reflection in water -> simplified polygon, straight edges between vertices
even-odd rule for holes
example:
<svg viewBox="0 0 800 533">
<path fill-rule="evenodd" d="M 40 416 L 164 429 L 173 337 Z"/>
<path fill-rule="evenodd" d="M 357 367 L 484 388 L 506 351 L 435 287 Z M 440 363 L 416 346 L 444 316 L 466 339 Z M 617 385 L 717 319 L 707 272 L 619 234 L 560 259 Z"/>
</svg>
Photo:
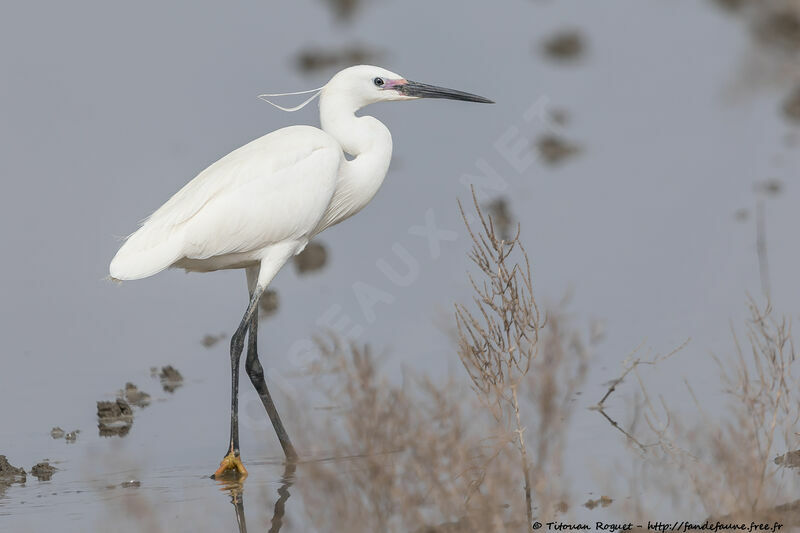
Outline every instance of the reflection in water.
<svg viewBox="0 0 800 533">
<path fill-rule="evenodd" d="M 231 498 L 231 502 L 234 507 L 237 525 L 239 533 L 246 533 L 247 529 L 244 511 L 243 494 L 245 477 L 238 480 L 234 479 L 221 479 L 217 480 L 221 491 L 230 493 Z"/>
<path fill-rule="evenodd" d="M 279 496 L 275 504 L 269 533 L 277 533 L 281 528 L 285 511 L 285 506 L 286 502 L 290 496 L 289 489 L 292 485 L 294 481 L 294 476 L 296 469 L 296 463 L 292 462 L 288 462 L 285 467 L 284 473 L 281 481 L 281 485 L 277 491 Z"/>
<path fill-rule="evenodd" d="M 290 496 L 289 488 L 293 485 L 296 468 L 296 463 L 287 463 L 285 467 L 280 486 L 277 491 L 278 497 L 275 503 L 269 533 L 278 533 L 282 527 L 286 503 Z M 246 533 L 247 531 L 243 500 L 244 484 L 246 477 L 238 479 L 224 479 L 218 480 L 221 490 L 230 494 L 233 507 L 234 505 L 237 526 L 240 533 Z"/>
</svg>

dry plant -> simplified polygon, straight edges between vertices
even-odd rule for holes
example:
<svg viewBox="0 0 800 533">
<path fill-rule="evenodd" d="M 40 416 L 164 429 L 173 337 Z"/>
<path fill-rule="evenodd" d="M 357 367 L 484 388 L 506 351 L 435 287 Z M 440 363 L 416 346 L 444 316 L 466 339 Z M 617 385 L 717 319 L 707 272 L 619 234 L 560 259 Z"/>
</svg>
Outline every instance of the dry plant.
<svg viewBox="0 0 800 533">
<path fill-rule="evenodd" d="M 792 371 L 796 357 L 789 321 L 776 319 L 769 304 L 761 310 L 751 298 L 748 303 L 750 314 L 746 329 L 747 344 L 743 345 L 734 331 L 735 356 L 727 359 L 716 357 L 724 392 L 729 400 L 726 411 L 712 415 L 706 412 L 688 383 L 687 388 L 695 402 L 701 420 L 696 424 L 685 424 L 662 397 L 657 407 L 635 364 L 630 369 L 639 381 L 647 434 L 639 439 L 654 441 L 642 449 L 646 467 L 672 499 L 689 517 L 700 511 L 711 520 L 755 519 L 776 520 L 786 525 L 800 525 L 797 514 L 800 502 L 796 502 L 797 474 L 786 470 L 797 465 L 794 452 L 800 445 L 797 424 L 800 419 L 800 386 Z M 639 512 L 648 507 L 639 502 Z"/>
<path fill-rule="evenodd" d="M 317 459 L 301 464 L 297 487 L 301 493 L 308 519 L 320 530 L 330 530 L 333 523 L 338 531 L 517 531 L 522 525 L 521 521 L 514 523 L 509 504 L 516 492 L 508 481 L 515 477 L 507 457 L 501 453 L 493 473 L 487 476 L 481 468 L 488 460 L 485 442 L 486 418 L 453 382 L 435 384 L 426 378 L 405 374 L 403 384 L 395 384 L 377 371 L 374 358 L 368 347 L 347 346 L 334 337 L 320 342 L 321 358 L 312 368 L 331 407 L 323 425 L 309 423 L 305 438 L 312 442 L 324 442 L 324 450 L 316 450 Z"/>
<path fill-rule="evenodd" d="M 497 236 L 493 219 L 484 215 L 473 190 L 472 196 L 481 231 L 478 235 L 472 229 L 460 201 L 459 206 L 466 227 L 472 240 L 472 247 L 469 257 L 479 271 L 480 281 L 470 275 L 470 282 L 474 291 L 475 311 L 470 311 L 466 305 L 456 304 L 455 311 L 458 328 L 458 353 L 477 393 L 499 423 L 514 434 L 514 442 L 519 452 L 522 467 L 528 524 L 533 523 L 533 508 L 531 492 L 530 466 L 525 439 L 525 428 L 521 420 L 519 386 L 527 374 L 537 353 L 541 323 L 540 314 L 533 295 L 533 284 L 528 257 L 519 240 L 519 225 L 514 237 L 507 241 Z M 513 261 L 521 255 L 522 264 Z"/>
<path fill-rule="evenodd" d="M 582 336 L 570 324 L 569 318 L 563 310 L 563 305 L 548 310 L 546 327 L 541 331 L 537 356 L 532 362 L 531 369 L 526 379 L 522 381 L 528 402 L 525 406 L 533 408 L 525 419 L 531 431 L 527 442 L 534 458 L 531 466 L 534 494 L 541 510 L 540 518 L 547 519 L 553 517 L 553 509 L 564 506 L 569 500 L 563 469 L 564 453 L 567 448 L 568 425 L 570 421 L 576 396 L 585 381 L 589 366 L 589 354 Z"/>
<path fill-rule="evenodd" d="M 641 387 L 644 389 L 643 381 L 637 370 L 639 366 L 655 366 L 679 352 L 689 343 L 689 338 L 681 346 L 666 354 L 659 354 L 647 359 L 637 355 L 642 346 L 640 345 L 634 350 L 623 363 L 623 371 L 619 377 L 612 380 L 608 383 L 609 387 L 599 402 L 589 409 L 600 413 L 613 427 L 619 431 L 626 437 L 629 444 L 633 444 L 642 452 L 647 452 L 647 448 L 653 446 L 657 446 L 657 443 L 645 444 L 641 442 L 630 432 L 621 427 L 616 420 L 609 415 L 606 410 L 606 402 L 609 398 L 625 380 L 631 373 L 635 374 Z M 635 404 L 637 411 L 634 416 L 634 421 L 638 420 L 639 410 L 639 404 Z M 645 389 L 645 398 L 649 398 Z M 653 403 L 648 403 L 651 407 Z"/>
<path fill-rule="evenodd" d="M 452 379 L 440 384 L 406 371 L 400 384 L 382 375 L 376 367 L 376 359 L 368 347 L 346 344 L 334 337 L 319 342 L 321 356 L 310 368 L 326 403 L 324 423 L 310 420 L 303 424 L 301 449 L 312 450 L 315 458 L 299 464 L 296 484 L 307 518 L 317 529 L 358 532 L 389 531 L 439 532 L 452 531 L 480 532 L 527 531 L 518 449 L 509 445 L 518 435 L 499 427 L 492 413 L 463 385 Z M 551 382 L 546 401 L 537 394 L 518 395 L 519 401 L 541 415 L 531 418 L 538 432 L 526 443 L 540 460 L 532 469 L 540 513 L 550 516 L 569 507 L 560 488 L 561 460 L 571 408 L 569 400 L 586 371 L 581 345 L 566 327 L 566 318 L 556 313 L 543 337 L 540 357 L 530 367 L 541 374 L 519 383 L 523 390 L 534 390 L 537 383 Z M 561 324 L 558 335 L 553 324 Z"/>
</svg>

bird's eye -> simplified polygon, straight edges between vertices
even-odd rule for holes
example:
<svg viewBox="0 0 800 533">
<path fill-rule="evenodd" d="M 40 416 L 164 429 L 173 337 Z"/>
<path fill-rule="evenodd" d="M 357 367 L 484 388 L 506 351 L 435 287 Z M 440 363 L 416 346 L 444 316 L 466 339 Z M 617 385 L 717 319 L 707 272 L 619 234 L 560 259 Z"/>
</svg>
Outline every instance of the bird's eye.
<svg viewBox="0 0 800 533">
<path fill-rule="evenodd" d="M 378 77 L 376 77 L 375 79 L 374 77 L 373 83 L 378 87 L 382 87 L 385 83 L 385 82 L 382 78 Z"/>
</svg>

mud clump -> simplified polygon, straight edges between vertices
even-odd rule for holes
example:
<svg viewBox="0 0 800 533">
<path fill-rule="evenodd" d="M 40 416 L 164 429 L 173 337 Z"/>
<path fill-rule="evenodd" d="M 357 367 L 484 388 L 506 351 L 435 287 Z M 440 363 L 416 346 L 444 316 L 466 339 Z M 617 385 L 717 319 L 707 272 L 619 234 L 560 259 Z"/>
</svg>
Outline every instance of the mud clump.
<svg viewBox="0 0 800 533">
<path fill-rule="evenodd" d="M 794 451 L 790 451 L 783 455 L 779 456 L 774 459 L 774 463 L 781 466 L 788 468 L 796 468 L 800 467 L 800 450 L 796 450 Z"/>
<path fill-rule="evenodd" d="M 592 510 L 598 506 L 604 508 L 609 506 L 613 503 L 613 499 L 609 497 L 605 496 L 601 496 L 599 499 L 595 500 L 590 499 L 583 504 L 587 509 Z"/>
<path fill-rule="evenodd" d="M 202 338 L 201 343 L 205 348 L 210 348 L 214 346 L 219 342 L 226 338 L 226 333 L 220 333 L 219 335 L 215 335 L 207 334 Z"/>
<path fill-rule="evenodd" d="M 510 209 L 508 200 L 503 197 L 498 197 L 487 204 L 486 209 L 491 218 L 491 220 L 501 239 L 509 242 L 513 237 L 512 231 L 514 224 L 514 220 Z"/>
<path fill-rule="evenodd" d="M 545 40 L 542 45 L 542 49 L 547 56 L 551 59 L 562 62 L 573 61 L 579 58 L 584 54 L 586 46 L 583 36 L 579 31 L 571 29 L 562 31 Z"/>
<path fill-rule="evenodd" d="M 796 86 L 785 100 L 782 106 L 783 113 L 786 118 L 796 123 L 800 123 L 800 86 Z"/>
<path fill-rule="evenodd" d="M 15 467 L 9 463 L 5 455 L 0 455 L 0 497 L 2 497 L 6 489 L 11 485 L 15 483 L 25 484 L 27 477 L 25 470 L 21 468 Z"/>
<path fill-rule="evenodd" d="M 9 463 L 5 455 L 0 455 L 0 484 L 23 483 L 26 481 L 27 476 L 25 471 L 23 468 L 15 467 Z"/>
<path fill-rule="evenodd" d="M 163 390 L 166 392 L 172 393 L 183 384 L 183 377 L 177 369 L 170 365 L 161 368 L 159 376 Z"/>
<path fill-rule="evenodd" d="M 77 435 L 81 430 L 77 429 L 70 432 L 66 432 L 60 427 L 56 426 L 51 429 L 50 434 L 51 438 L 56 440 L 63 438 L 68 442 L 73 442 L 77 439 Z"/>
<path fill-rule="evenodd" d="M 561 163 L 566 160 L 579 154 L 582 150 L 580 146 L 554 134 L 547 134 L 540 137 L 536 142 L 536 146 L 543 161 L 549 165 L 554 166 Z"/>
<path fill-rule="evenodd" d="M 150 395 L 147 393 L 139 390 L 135 384 L 127 382 L 123 391 L 121 391 L 120 396 L 131 405 L 139 407 L 145 407 L 150 404 Z"/>
<path fill-rule="evenodd" d="M 720 7 L 729 11 L 736 11 L 744 5 L 747 0 L 714 0 L 716 4 Z"/>
<path fill-rule="evenodd" d="M 772 196 L 776 196 L 781 194 L 783 190 L 783 184 L 780 180 L 776 179 L 767 179 L 757 184 L 755 188 L 757 192 L 759 191 Z"/>
<path fill-rule="evenodd" d="M 293 261 L 296 271 L 300 274 L 304 274 L 314 272 L 323 268 L 327 262 L 327 251 L 324 245 L 311 241 L 301 253 L 293 257 Z"/>
<path fill-rule="evenodd" d="M 755 33 L 761 43 L 774 49 L 793 54 L 800 51 L 800 16 L 792 10 L 783 10 L 781 11 L 775 11 L 764 16 L 755 26 Z"/>
<path fill-rule="evenodd" d="M 549 117 L 551 121 L 555 124 L 559 126 L 565 126 L 569 122 L 570 116 L 569 112 L 564 109 L 552 109 L 549 113 Z"/>
<path fill-rule="evenodd" d="M 326 0 L 333 10 L 337 18 L 342 21 L 350 20 L 357 12 L 362 5 L 363 0 Z"/>
<path fill-rule="evenodd" d="M 339 50 L 332 50 L 319 48 L 307 49 L 300 52 L 296 59 L 297 68 L 302 72 L 309 73 L 327 69 L 332 69 L 355 64 L 367 64 L 374 63 L 381 56 L 374 51 L 359 45 L 351 45 Z"/>
<path fill-rule="evenodd" d="M 103 437 L 109 437 L 116 436 L 125 437 L 129 432 L 133 423 L 133 412 L 131 407 L 123 398 L 119 398 L 114 401 L 97 401 L 97 414 L 99 435 Z"/>
<path fill-rule="evenodd" d="M 40 481 L 49 481 L 57 469 L 51 465 L 46 461 L 38 463 L 32 467 L 30 473 Z"/>
<path fill-rule="evenodd" d="M 133 413 L 132 409 L 128 403 L 123 399 L 118 399 L 115 401 L 97 401 L 97 415 L 99 419 L 114 419 L 128 417 L 132 417 Z"/>
<path fill-rule="evenodd" d="M 279 307 L 280 300 L 277 291 L 270 289 L 266 289 L 262 295 L 259 302 L 259 318 L 262 319 L 268 318 L 276 313 Z"/>
</svg>

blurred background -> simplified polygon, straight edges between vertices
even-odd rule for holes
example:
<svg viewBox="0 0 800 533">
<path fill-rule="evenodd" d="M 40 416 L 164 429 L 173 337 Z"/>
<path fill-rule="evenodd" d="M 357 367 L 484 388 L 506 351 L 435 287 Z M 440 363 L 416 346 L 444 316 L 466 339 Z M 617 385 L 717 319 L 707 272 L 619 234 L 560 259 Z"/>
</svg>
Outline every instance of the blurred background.
<svg viewBox="0 0 800 533">
<path fill-rule="evenodd" d="M 340 68 L 361 63 L 380 65 L 411 79 L 478 93 L 498 102 L 490 107 L 438 101 L 374 105 L 363 111 L 381 119 L 394 134 L 394 160 L 381 191 L 360 215 L 320 235 L 311 254 L 280 272 L 269 303 L 275 310 L 261 325 L 261 358 L 279 404 L 312 411 L 323 405 L 303 375 L 316 334 L 328 330 L 373 347 L 387 379 L 401 382 L 407 369 L 441 381 L 464 372 L 455 351 L 453 302 L 470 300 L 466 237 L 456 201 L 469 199 L 469 183 L 477 183 L 480 204 L 511 229 L 519 222 L 532 266 L 536 296 L 542 306 L 563 309 L 586 342 L 592 365 L 575 401 L 566 472 L 577 501 L 600 495 L 599 467 L 628 462 L 619 432 L 587 408 L 598 401 L 630 352 L 665 353 L 690 342 L 659 369 L 654 390 L 690 380 L 707 406 L 723 402 L 712 355 L 732 350 L 731 325 L 745 319 L 747 293 L 796 319 L 800 284 L 798 153 L 800 117 L 800 3 L 787 1 L 620 0 L 580 4 L 550 0 L 436 2 L 377 0 L 301 0 L 293 2 L 141 2 L 122 4 L 80 0 L 67 3 L 7 3 L 0 25 L 0 176 L 0 240 L 3 244 L 0 316 L 0 454 L 25 469 L 46 458 L 59 469 L 50 481 L 0 485 L 0 529 L 11 531 L 84 531 L 110 522 L 137 530 L 136 501 L 155 506 L 154 523 L 172 532 L 193 519 L 213 529 L 236 529 L 230 498 L 202 476 L 214 470 L 226 444 L 229 402 L 227 341 L 247 302 L 244 274 L 238 270 L 202 275 L 170 271 L 144 281 L 116 284 L 104 279 L 121 237 L 206 166 L 233 149 L 270 131 L 296 123 L 319 125 L 316 104 L 289 115 L 260 102 L 256 94 L 319 88 Z M 283 472 L 281 451 L 255 394 L 245 380 L 241 384 L 242 456 L 251 469 L 252 516 L 273 505 Z M 127 381 L 153 396 L 124 438 L 97 435 L 95 401 L 112 400 Z M 183 387 L 163 391 L 157 375 L 168 364 L 181 371 Z M 299 532 L 308 510 L 294 497 L 285 510 Z M 80 431 L 71 443 L 49 437 L 53 426 Z"/>
</svg>

